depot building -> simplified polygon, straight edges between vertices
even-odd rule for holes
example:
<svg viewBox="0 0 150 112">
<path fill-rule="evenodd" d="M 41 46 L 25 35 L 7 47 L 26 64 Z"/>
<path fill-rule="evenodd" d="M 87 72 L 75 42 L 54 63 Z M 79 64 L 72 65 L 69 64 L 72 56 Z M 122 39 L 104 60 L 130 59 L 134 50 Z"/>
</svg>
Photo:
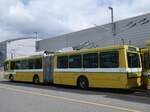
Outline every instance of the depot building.
<svg viewBox="0 0 150 112">
<path fill-rule="evenodd" d="M 103 47 L 115 45 L 129 44 L 134 46 L 142 48 L 145 47 L 146 43 L 146 42 L 150 40 L 150 14 L 145 14 L 139 16 L 126 19 L 114 22 L 113 27 L 114 32 L 113 30 L 112 32 L 112 25 L 111 23 L 100 26 L 97 26 L 79 31 L 54 37 L 52 37 L 38 41 L 37 40 L 36 47 L 36 51 L 42 51 L 44 50 L 53 51 L 51 52 L 56 51 L 65 48 L 72 47 L 81 49 L 84 48 Z"/>
</svg>

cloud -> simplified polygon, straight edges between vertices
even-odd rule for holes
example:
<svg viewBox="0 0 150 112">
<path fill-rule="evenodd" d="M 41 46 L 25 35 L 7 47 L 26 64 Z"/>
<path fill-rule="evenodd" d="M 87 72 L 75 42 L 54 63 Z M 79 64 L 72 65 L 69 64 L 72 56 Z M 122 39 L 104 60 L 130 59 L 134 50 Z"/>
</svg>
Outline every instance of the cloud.
<svg viewBox="0 0 150 112">
<path fill-rule="evenodd" d="M 42 38 L 50 37 L 83 29 L 94 26 L 93 24 L 101 25 L 110 22 L 110 10 L 108 10 L 108 6 L 112 6 L 114 8 L 114 12 L 115 20 L 118 20 L 134 16 L 141 14 L 147 13 L 150 11 L 149 7 L 150 3 L 150 1 L 146 0 L 91 0 L 74 0 L 76 1 L 68 0 L 0 0 L 0 34 L 1 32 L 0 41 L 10 38 L 28 36 L 32 36 L 36 35 L 32 32 L 38 32 L 39 36 L 44 37 Z"/>
</svg>

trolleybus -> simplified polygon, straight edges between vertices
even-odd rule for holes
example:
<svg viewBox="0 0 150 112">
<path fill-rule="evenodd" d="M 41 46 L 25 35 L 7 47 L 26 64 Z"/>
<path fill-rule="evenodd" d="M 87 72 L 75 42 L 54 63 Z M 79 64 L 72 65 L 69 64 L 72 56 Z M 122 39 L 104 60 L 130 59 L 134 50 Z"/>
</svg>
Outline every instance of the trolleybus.
<svg viewBox="0 0 150 112">
<path fill-rule="evenodd" d="M 146 48 L 141 49 L 142 64 L 143 66 L 142 65 L 143 71 L 143 80 L 144 78 L 143 82 L 143 86 L 146 86 L 149 90 L 150 88 L 150 43 L 148 43 Z"/>
<path fill-rule="evenodd" d="M 88 87 L 105 88 L 121 88 L 125 89 L 142 86 L 141 85 L 141 74 L 142 68 L 140 54 L 139 49 L 135 47 L 131 46 L 124 45 L 122 46 L 114 46 L 103 48 L 95 48 L 91 49 L 77 50 L 66 52 L 56 52 L 53 54 L 49 54 L 46 56 L 32 56 L 25 58 L 19 59 L 7 60 L 5 63 L 5 67 L 4 78 L 9 80 L 12 81 L 24 81 L 38 83 L 45 83 L 45 82 L 57 84 L 77 86 L 82 89 L 87 89 Z"/>
</svg>

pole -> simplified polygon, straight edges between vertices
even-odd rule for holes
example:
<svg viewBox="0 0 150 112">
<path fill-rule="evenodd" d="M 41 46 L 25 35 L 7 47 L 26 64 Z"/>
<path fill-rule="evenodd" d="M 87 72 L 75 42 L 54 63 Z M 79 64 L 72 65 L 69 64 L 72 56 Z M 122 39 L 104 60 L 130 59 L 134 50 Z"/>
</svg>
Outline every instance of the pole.
<svg viewBox="0 0 150 112">
<path fill-rule="evenodd" d="M 115 34 L 116 36 L 115 28 L 114 17 L 113 8 L 111 7 L 109 7 L 107 8 L 111 10 L 111 22 L 112 28 L 112 32 L 114 43 L 115 46 Z"/>
<path fill-rule="evenodd" d="M 38 32 L 33 32 L 35 33 L 36 41 L 38 40 Z"/>
<path fill-rule="evenodd" d="M 34 32 L 35 34 L 36 41 L 35 42 L 35 51 L 37 51 L 39 46 L 38 41 L 38 32 Z"/>
<path fill-rule="evenodd" d="M 111 8 L 111 19 L 112 25 L 114 23 L 114 19 L 113 12 L 113 8 L 111 6 L 110 10 Z"/>
</svg>

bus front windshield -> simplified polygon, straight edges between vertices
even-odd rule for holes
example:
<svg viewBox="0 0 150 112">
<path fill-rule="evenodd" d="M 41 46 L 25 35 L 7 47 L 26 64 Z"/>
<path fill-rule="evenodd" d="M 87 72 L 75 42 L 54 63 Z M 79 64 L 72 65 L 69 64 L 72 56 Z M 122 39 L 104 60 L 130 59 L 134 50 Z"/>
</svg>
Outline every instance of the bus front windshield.
<svg viewBox="0 0 150 112">
<path fill-rule="evenodd" d="M 129 53 L 127 53 L 128 63 L 128 67 L 131 68 L 140 68 L 140 58 L 138 53 L 127 52 Z"/>
</svg>

